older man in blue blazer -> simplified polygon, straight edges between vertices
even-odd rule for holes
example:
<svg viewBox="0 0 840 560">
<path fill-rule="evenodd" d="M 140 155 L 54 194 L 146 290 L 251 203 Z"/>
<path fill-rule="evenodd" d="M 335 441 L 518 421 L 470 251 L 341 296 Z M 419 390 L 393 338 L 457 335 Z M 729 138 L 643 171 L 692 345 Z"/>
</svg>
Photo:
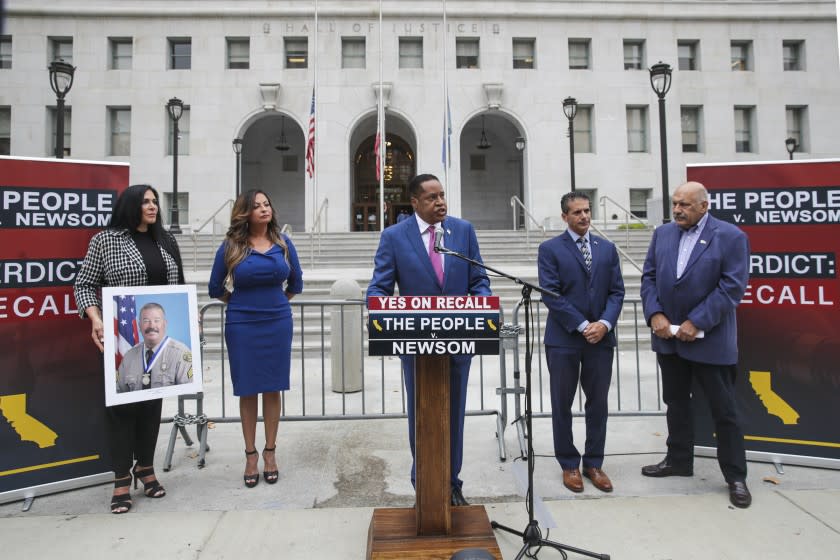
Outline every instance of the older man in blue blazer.
<svg viewBox="0 0 840 560">
<path fill-rule="evenodd" d="M 408 188 L 414 215 L 387 228 L 382 232 L 375 258 L 375 270 L 367 291 L 367 296 L 392 296 L 396 284 L 402 296 L 425 295 L 491 295 L 490 286 L 485 270 L 450 255 L 441 255 L 433 251 L 438 235 L 442 235 L 442 246 L 481 262 L 481 258 L 474 228 L 469 222 L 448 216 L 444 190 L 439 180 L 431 174 L 420 174 L 410 181 Z M 450 464 L 452 495 L 451 504 L 457 506 L 468 505 L 462 494 L 462 482 L 459 476 L 463 459 L 463 432 L 468 378 L 472 355 L 455 355 L 450 357 Z M 414 356 L 401 356 L 407 396 L 409 437 L 412 458 L 415 452 Z M 412 463 L 411 480 L 415 482 L 415 465 Z"/>
<path fill-rule="evenodd" d="M 652 330 L 652 346 L 661 369 L 668 433 L 666 458 L 659 463 L 642 467 L 642 474 L 649 477 L 692 476 L 694 437 L 692 411 L 692 379 L 702 387 L 709 404 L 715 424 L 719 465 L 728 485 L 731 504 L 743 508 L 749 507 L 752 498 L 746 484 L 747 471 L 743 435 L 738 419 L 734 386 L 738 356 L 736 310 L 746 290 L 749 264 L 749 244 L 746 235 L 737 227 L 708 215 L 708 193 L 701 183 L 689 182 L 680 186 L 672 196 L 673 222 L 656 228 L 644 265 L 641 290 L 645 318 Z"/>
<path fill-rule="evenodd" d="M 602 468 L 604 457 L 608 404 L 607 400 L 611 379 L 614 350 L 616 345 L 615 328 L 623 303 L 625 291 L 617 251 L 613 243 L 590 233 L 591 205 L 589 197 L 584 193 L 572 191 L 561 198 L 562 216 L 568 226 L 566 232 L 541 244 L 538 253 L 538 269 L 540 286 L 558 293 L 560 297 L 544 296 L 543 301 L 549 310 L 544 339 L 546 357 L 549 368 L 555 457 L 563 469 L 563 484 L 573 492 L 582 492 L 581 461 L 584 475 L 601 491 L 611 492 L 614 486 Z M 571 408 L 579 382 L 585 395 L 586 441 L 583 457 L 573 443 Z"/>
</svg>

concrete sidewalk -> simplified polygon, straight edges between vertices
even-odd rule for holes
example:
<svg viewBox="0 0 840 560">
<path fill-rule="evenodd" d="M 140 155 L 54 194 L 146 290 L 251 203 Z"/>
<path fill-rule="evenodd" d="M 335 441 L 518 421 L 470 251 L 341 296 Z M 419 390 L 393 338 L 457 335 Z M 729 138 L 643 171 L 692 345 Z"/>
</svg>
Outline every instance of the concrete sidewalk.
<svg viewBox="0 0 840 560">
<path fill-rule="evenodd" d="M 0 505 L 0 540 L 5 558 L 140 558 L 364 559 L 367 532 L 374 506 L 409 507 L 415 499 L 408 478 L 410 458 L 407 447 L 405 419 L 281 422 L 277 453 L 281 472 L 279 484 L 246 489 L 242 483 L 244 459 L 239 424 L 217 424 L 210 432 L 206 468 L 196 469 L 196 452 L 179 441 L 171 471 L 158 473 L 169 494 L 162 500 L 151 500 L 135 490 L 133 511 L 121 517 L 108 513 L 111 485 L 96 486 L 37 498 L 29 512 L 21 512 L 21 502 Z M 536 491 L 546 505 L 540 524 L 551 540 L 609 555 L 615 559 L 741 559 L 836 558 L 840 549 L 840 471 L 788 466 L 780 476 L 770 464 L 750 463 L 749 484 L 755 500 L 748 510 L 733 509 L 715 459 L 697 458 L 694 478 L 650 479 L 640 476 L 639 467 L 660 460 L 665 444 L 664 417 L 623 417 L 610 419 L 605 468 L 617 488 L 613 494 L 601 494 L 587 480 L 584 494 L 574 495 L 562 486 L 562 474 L 552 455 L 551 426 L 549 419 L 535 419 Z M 471 503 L 486 504 L 489 518 L 522 531 L 529 519 L 515 479 L 524 476 L 523 462 L 519 461 L 515 429 L 506 431 L 507 462 L 499 462 L 494 419 L 488 416 L 467 418 L 463 492 Z M 522 540 L 497 530 L 497 538 L 505 559 L 516 557 Z M 163 425 L 158 450 L 161 465 L 169 425 Z M 576 419 L 576 441 L 583 441 L 583 419 Z M 562 558 L 558 552 L 543 548 L 539 558 Z"/>
</svg>

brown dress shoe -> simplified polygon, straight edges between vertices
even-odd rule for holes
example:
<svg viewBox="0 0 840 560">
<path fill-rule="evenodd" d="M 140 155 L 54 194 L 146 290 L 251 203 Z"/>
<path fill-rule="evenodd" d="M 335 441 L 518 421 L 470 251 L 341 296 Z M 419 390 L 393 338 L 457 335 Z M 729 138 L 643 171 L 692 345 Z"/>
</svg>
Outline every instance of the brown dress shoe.
<svg viewBox="0 0 840 560">
<path fill-rule="evenodd" d="M 599 468 L 593 467 L 585 467 L 583 470 L 583 475 L 591 480 L 591 481 L 595 487 L 604 492 L 613 492 L 613 487 L 611 481 L 604 471 Z"/>
<path fill-rule="evenodd" d="M 582 492 L 584 488 L 580 471 L 579 469 L 569 469 L 567 470 L 563 469 L 563 483 L 568 489 L 576 493 Z"/>
<path fill-rule="evenodd" d="M 746 483 L 743 481 L 738 481 L 729 483 L 730 502 L 735 506 L 739 508 L 748 508 L 751 504 L 752 499 L 751 494 L 747 487 Z"/>
</svg>

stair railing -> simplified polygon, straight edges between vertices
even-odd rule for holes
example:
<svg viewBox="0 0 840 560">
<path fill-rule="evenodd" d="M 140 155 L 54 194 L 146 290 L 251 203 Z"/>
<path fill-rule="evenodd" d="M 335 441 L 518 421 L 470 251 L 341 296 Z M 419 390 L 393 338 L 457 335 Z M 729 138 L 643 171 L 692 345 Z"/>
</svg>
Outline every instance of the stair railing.
<svg viewBox="0 0 840 560">
<path fill-rule="evenodd" d="M 214 227 L 211 230 L 211 243 L 215 244 L 215 219 L 219 213 L 227 208 L 229 212 L 234 202 L 233 199 L 228 199 L 200 225 L 192 230 L 191 236 L 193 245 L 193 271 L 197 271 L 197 234 L 205 227 L 212 222 Z"/>
<path fill-rule="evenodd" d="M 625 232 L 625 246 L 629 247 L 630 241 L 630 234 L 631 226 L 642 226 L 638 229 L 648 230 L 653 229 L 651 225 L 634 214 L 620 203 L 606 194 L 599 198 L 601 209 L 602 221 L 605 228 L 607 224 L 607 201 L 618 208 L 623 214 L 623 228 Z"/>
<path fill-rule="evenodd" d="M 515 195 L 510 198 L 510 204 L 512 209 L 513 219 L 513 230 L 518 231 L 519 227 L 518 220 L 520 208 L 522 212 L 538 230 L 542 231 L 542 238 L 546 237 L 546 228 L 536 220 L 528 210 L 518 196 Z M 526 220 L 523 224 L 526 236 L 526 246 L 529 250 L 531 248 L 530 239 L 530 230 L 529 225 Z"/>
<path fill-rule="evenodd" d="M 617 243 L 612 239 L 603 231 L 597 227 L 594 223 L 590 222 L 590 229 L 602 237 L 613 242 L 615 246 L 617 251 L 627 262 L 641 273 L 642 271 L 642 266 L 636 261 Z"/>
<path fill-rule="evenodd" d="M 316 250 L 319 258 L 321 254 L 321 233 L 327 231 L 328 223 L 328 216 L 329 200 L 325 197 L 320 206 L 318 211 L 310 233 L 310 268 L 314 268 Z"/>
</svg>

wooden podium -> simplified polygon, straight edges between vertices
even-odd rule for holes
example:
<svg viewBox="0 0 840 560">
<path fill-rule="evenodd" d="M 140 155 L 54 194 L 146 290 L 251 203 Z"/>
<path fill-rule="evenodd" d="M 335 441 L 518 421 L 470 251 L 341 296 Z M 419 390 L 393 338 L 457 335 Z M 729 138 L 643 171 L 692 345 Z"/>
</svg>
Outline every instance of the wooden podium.
<svg viewBox="0 0 840 560">
<path fill-rule="evenodd" d="M 451 507 L 450 464 L 450 410 L 449 355 L 417 355 L 415 371 L 415 434 L 416 504 L 415 508 L 377 508 L 374 512 L 368 533 L 367 558 L 379 560 L 426 559 L 450 560 L 451 556 L 459 550 L 470 548 L 485 549 L 500 560 L 502 556 L 484 506 Z"/>
</svg>

